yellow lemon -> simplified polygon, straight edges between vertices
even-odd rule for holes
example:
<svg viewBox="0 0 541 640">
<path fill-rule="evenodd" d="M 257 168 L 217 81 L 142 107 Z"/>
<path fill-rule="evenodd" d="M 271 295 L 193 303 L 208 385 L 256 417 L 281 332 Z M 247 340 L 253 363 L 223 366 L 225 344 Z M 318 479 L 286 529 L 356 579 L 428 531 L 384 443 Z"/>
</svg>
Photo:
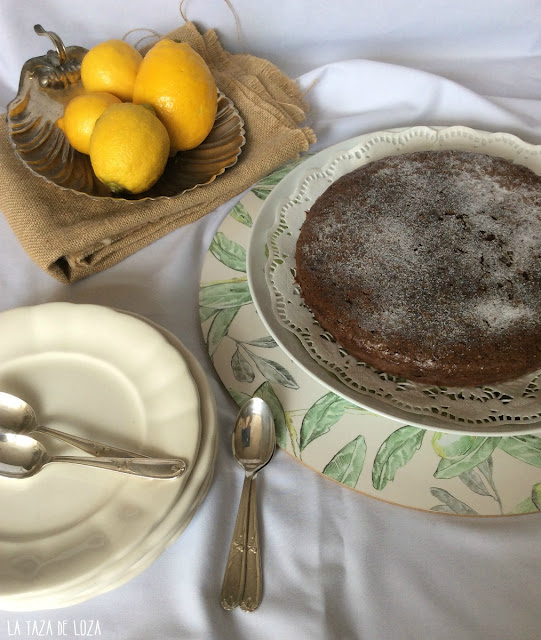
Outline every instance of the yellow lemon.
<svg viewBox="0 0 541 640">
<path fill-rule="evenodd" d="M 143 58 L 139 52 L 130 44 L 122 40 L 110 39 L 95 46 L 86 53 L 81 64 L 81 81 L 86 91 L 104 91 L 112 93 L 124 101 L 131 101 L 136 75 Z"/>
<path fill-rule="evenodd" d="M 90 158 L 93 169 L 98 179 L 105 184 L 115 193 L 128 192 L 134 194 L 140 193 L 150 188 L 162 175 L 169 156 L 170 144 L 167 130 L 154 113 L 152 108 L 125 102 L 112 105 L 107 108 L 96 122 L 90 142 Z"/>
<path fill-rule="evenodd" d="M 432 447 L 436 454 L 443 458 L 448 459 L 459 458 L 463 456 L 474 447 L 477 436 L 459 435 L 436 432 L 432 438 Z"/>
<path fill-rule="evenodd" d="M 188 43 L 179 43 L 164 38 L 151 48 L 145 56 L 137 74 L 133 95 L 133 103 L 150 103 L 170 134 L 172 152 L 194 148 L 204 140 L 212 129 L 217 109 L 217 88 L 209 68 L 201 56 Z"/>
<path fill-rule="evenodd" d="M 95 92 L 93 93 L 81 94 L 71 99 L 64 110 L 64 114 L 57 122 L 58 126 L 63 130 L 71 145 L 77 150 L 85 154 L 89 154 L 90 138 L 97 120 L 109 105 L 116 103 L 121 103 L 120 99 L 110 93 L 102 92 Z"/>
</svg>

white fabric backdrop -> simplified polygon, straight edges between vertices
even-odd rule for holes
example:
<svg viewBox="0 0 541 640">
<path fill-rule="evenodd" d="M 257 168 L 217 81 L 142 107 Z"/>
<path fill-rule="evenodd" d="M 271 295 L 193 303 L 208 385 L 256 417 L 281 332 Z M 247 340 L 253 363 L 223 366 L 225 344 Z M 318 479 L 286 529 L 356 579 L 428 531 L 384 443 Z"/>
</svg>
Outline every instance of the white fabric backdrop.
<svg viewBox="0 0 541 640">
<path fill-rule="evenodd" d="M 68 621 L 69 637 L 74 639 L 73 622 L 99 620 L 101 636 L 107 640 L 189 639 L 264 640 L 268 638 L 394 640 L 437 637 L 441 640 L 537 640 L 541 635 L 541 556 L 539 552 L 540 517 L 461 519 L 412 511 L 366 498 L 322 478 L 280 451 L 258 480 L 264 561 L 265 589 L 263 603 L 257 613 L 224 612 L 219 605 L 219 592 L 240 493 L 242 473 L 229 452 L 230 432 L 236 410 L 207 359 L 198 324 L 197 299 L 201 263 L 212 237 L 234 200 L 196 223 L 172 233 L 109 270 L 71 286 L 61 285 L 40 271 L 25 254 L 2 216 L 0 220 L 0 310 L 57 300 L 112 305 L 144 315 L 175 333 L 205 366 L 216 394 L 220 423 L 220 448 L 214 482 L 207 498 L 186 531 L 151 567 L 121 588 L 68 609 L 22 614 L 0 613 L 0 638 L 7 638 L 15 623 L 29 620 Z M 226 48 L 267 57 L 300 82 L 311 104 L 310 122 L 319 138 L 314 151 L 363 132 L 413 124 L 464 124 L 491 131 L 506 130 L 530 142 L 541 143 L 541 3 L 534 0 L 420 1 L 340 0 L 332 5 L 315 0 L 276 0 L 272 3 L 232 0 L 241 24 L 238 36 L 231 13 L 223 0 L 190 0 L 183 5 L 186 16 L 205 28 L 216 27 Z M 132 28 L 147 27 L 163 33 L 181 23 L 177 1 L 114 3 L 105 0 L 24 2 L 3 0 L 0 6 L 0 101 L 5 105 L 15 95 L 21 65 L 30 57 L 43 54 L 45 40 L 34 35 L 35 22 L 60 34 L 66 44 L 89 46 L 110 37 L 121 37 Z M 30 638 L 23 627 L 19 638 Z"/>
</svg>

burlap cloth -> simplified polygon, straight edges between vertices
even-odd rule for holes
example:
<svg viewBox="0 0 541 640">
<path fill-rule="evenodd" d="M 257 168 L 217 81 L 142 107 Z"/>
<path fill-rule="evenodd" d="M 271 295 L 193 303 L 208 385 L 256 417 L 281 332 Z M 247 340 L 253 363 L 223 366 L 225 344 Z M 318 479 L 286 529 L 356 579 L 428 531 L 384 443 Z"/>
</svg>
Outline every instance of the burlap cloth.
<svg viewBox="0 0 541 640">
<path fill-rule="evenodd" d="M 211 30 L 201 34 L 192 23 L 188 23 L 166 36 L 188 42 L 207 62 L 220 89 L 232 99 L 245 122 L 246 142 L 237 164 L 208 185 L 171 199 L 137 203 L 113 202 L 97 202 L 83 195 L 64 191 L 33 175 L 15 155 L 8 139 L 5 117 L 1 117 L 0 146 L 0 208 L 24 249 L 39 267 L 62 282 L 70 283 L 110 267 L 178 227 L 195 221 L 246 189 L 279 166 L 307 151 L 315 136 L 309 127 L 300 125 L 305 121 L 306 105 L 298 86 L 268 61 L 246 54 L 231 54 L 222 48 L 215 32 Z"/>
</svg>

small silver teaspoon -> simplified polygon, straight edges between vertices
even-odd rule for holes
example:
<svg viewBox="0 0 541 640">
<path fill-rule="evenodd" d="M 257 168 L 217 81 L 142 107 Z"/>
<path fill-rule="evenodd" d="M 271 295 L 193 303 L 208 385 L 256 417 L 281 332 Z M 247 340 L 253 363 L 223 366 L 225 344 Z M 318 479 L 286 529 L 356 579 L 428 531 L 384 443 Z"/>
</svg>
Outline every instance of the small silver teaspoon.
<svg viewBox="0 0 541 640">
<path fill-rule="evenodd" d="M 272 458 L 276 444 L 274 421 L 269 407 L 262 399 L 254 397 L 247 401 L 239 412 L 233 432 L 232 447 L 235 458 L 245 470 L 245 475 L 238 512 L 226 566 L 221 593 L 221 604 L 224 609 L 231 610 L 240 605 L 244 611 L 254 611 L 260 605 L 262 594 L 262 578 L 257 517 L 255 476 Z"/>
<path fill-rule="evenodd" d="M 149 457 L 138 453 L 97 442 L 53 429 L 49 427 L 38 425 L 36 414 L 31 406 L 19 397 L 5 392 L 0 392 L 0 431 L 4 430 L 19 434 L 29 435 L 33 433 L 42 433 L 63 441 L 95 456 L 141 458 Z"/>
<path fill-rule="evenodd" d="M 141 476 L 155 478 L 172 478 L 181 475 L 185 470 L 186 466 L 184 461 L 178 459 L 132 458 L 126 458 L 67 456 L 50 456 L 43 445 L 38 441 L 28 436 L 2 431 L 0 435 L 0 475 L 11 478 L 26 478 L 34 475 L 40 471 L 47 463 L 64 462 L 89 466 Z"/>
</svg>

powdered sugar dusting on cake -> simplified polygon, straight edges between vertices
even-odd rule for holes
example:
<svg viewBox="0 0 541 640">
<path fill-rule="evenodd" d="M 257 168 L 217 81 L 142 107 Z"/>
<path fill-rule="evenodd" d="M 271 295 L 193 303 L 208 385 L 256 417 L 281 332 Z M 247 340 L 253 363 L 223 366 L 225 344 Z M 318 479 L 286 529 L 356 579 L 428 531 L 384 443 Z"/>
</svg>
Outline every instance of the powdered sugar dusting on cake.
<svg viewBox="0 0 541 640">
<path fill-rule="evenodd" d="M 484 339 L 495 340 L 508 337 L 509 333 L 541 329 L 541 179 L 530 171 L 503 160 L 472 152 L 441 151 L 409 153 L 374 162 L 348 174 L 332 185 L 314 204 L 301 231 L 297 252 L 305 273 L 312 272 L 311 283 L 327 293 L 327 308 L 333 304 L 340 325 L 342 312 L 347 315 L 350 328 L 356 325 L 372 334 L 374 341 L 426 340 L 431 348 L 444 351 L 450 345 L 462 344 L 466 347 Z M 508 348 L 502 339 L 502 351 Z"/>
</svg>

